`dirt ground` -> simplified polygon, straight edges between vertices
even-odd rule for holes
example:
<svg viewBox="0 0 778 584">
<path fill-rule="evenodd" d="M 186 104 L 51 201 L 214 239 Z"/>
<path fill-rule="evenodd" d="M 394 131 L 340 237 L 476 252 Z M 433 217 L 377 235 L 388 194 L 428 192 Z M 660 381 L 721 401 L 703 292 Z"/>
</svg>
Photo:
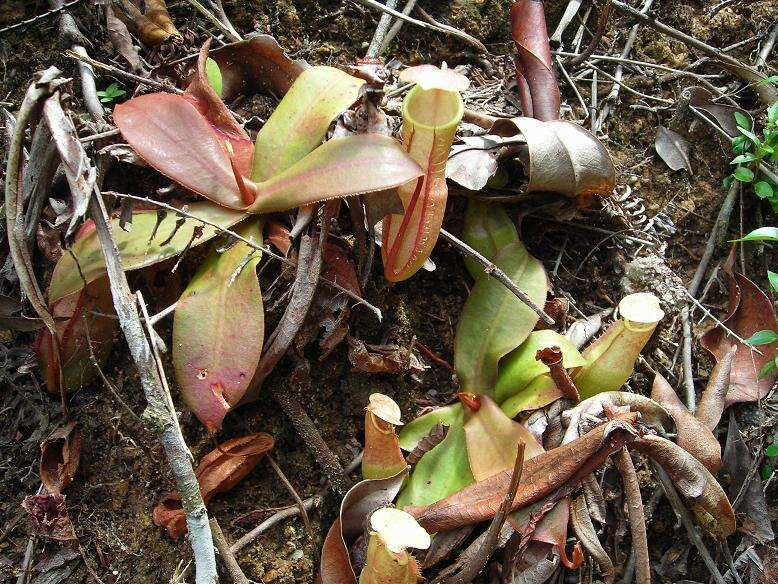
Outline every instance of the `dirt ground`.
<svg viewBox="0 0 778 584">
<path fill-rule="evenodd" d="M 69 409 L 84 433 L 80 470 L 67 491 L 67 503 L 86 561 L 103 582 L 165 583 L 191 555 L 186 540 L 173 541 L 152 524 L 151 510 L 163 494 L 175 489 L 162 452 L 154 437 L 121 409 L 99 383 L 69 395 Z M 654 111 L 630 107 L 643 101 L 625 92 L 603 130 L 616 167 L 619 193 L 628 185 L 644 203 L 647 218 L 662 212 L 674 229 L 662 232 L 668 264 L 685 283 L 694 271 L 724 195 L 722 180 L 728 170 L 728 146 L 699 126 L 690 132 L 692 174 L 670 171 L 652 150 L 656 125 L 670 123 L 674 109 Z M 32 352 L 32 336 L 0 331 L 0 579 L 12 582 L 11 571 L 20 565 L 32 530 L 19 503 L 38 489 L 39 442 L 63 421 L 60 404 L 43 389 Z M 300 355 L 311 363 L 312 386 L 297 395 L 330 447 L 346 463 L 361 450 L 363 409 L 370 393 L 381 392 L 394 397 L 409 420 L 427 403 L 446 403 L 458 387 L 448 370 L 436 364 L 415 377 L 351 373 L 344 343 L 322 362 L 313 344 Z M 365 297 L 383 311 L 385 319 L 380 325 L 368 312 L 355 307 L 350 334 L 368 342 L 409 345 L 414 338 L 451 363 L 455 325 L 470 285 L 458 253 L 440 242 L 432 256 L 438 268 L 396 285 L 387 284 L 376 266 Z M 316 64 L 346 65 L 363 55 L 377 21 L 377 14 L 351 1 L 270 0 L 227 0 L 225 7 L 237 29 L 273 34 L 291 56 Z M 620 282 L 635 250 L 618 238 L 529 215 L 522 223 L 524 241 L 551 273 L 555 289 L 569 295 L 586 315 L 610 306 L 623 294 Z M 486 43 L 488 67 L 458 40 L 405 25 L 393 46 L 392 55 L 406 63 L 471 64 L 475 80 L 510 75 L 512 49 L 507 16 L 511 0 L 420 1 L 437 20 L 459 27 Z M 237 558 L 249 578 L 259 582 L 313 582 L 322 540 L 336 513 L 339 499 L 330 494 L 311 515 L 313 532 L 308 534 L 299 518 L 282 522 L 244 549 Z M 776 0 L 731 3 L 709 19 L 707 12 L 718 0 L 684 3 L 662 2 L 655 16 L 715 46 L 725 46 L 766 30 L 778 13 Z M 33 72 L 53 64 L 74 76 L 74 65 L 58 47 L 55 17 L 0 36 L 0 103 L 10 111 L 16 110 Z M 275 457 L 303 498 L 321 490 L 322 470 L 269 396 L 231 413 L 219 440 L 265 430 L 276 438 Z M 208 507 L 233 541 L 273 509 L 291 504 L 291 498 L 264 462 L 231 492 L 216 497 Z M 676 67 L 696 59 L 685 45 L 642 28 L 631 57 Z M 106 372 L 134 412 L 142 413 L 145 401 L 123 341 L 116 342 Z M 166 307 L 182 288 L 194 262 L 191 256 L 175 278 L 156 283 L 134 275 L 132 283 L 143 288 L 154 310 Z M 669 364 L 681 335 L 675 317 L 667 321 L 646 351 L 653 363 Z M 649 541 L 658 556 L 678 537 L 673 514 L 665 505 L 649 524 Z M 92 35 L 94 58 L 108 61 L 114 53 L 86 1 L 72 12 Z M 0 9 L 0 28 L 46 11 L 43 2 L 4 0 Z M 185 436 L 196 460 L 212 448 L 211 439 L 190 412 L 180 413 Z M 618 214 L 591 211 L 572 221 L 617 231 L 629 226 Z M 747 195 L 732 219 L 731 232 L 736 235 L 755 226 L 755 201 Z M 194 48 L 206 34 L 192 25 L 194 13 L 186 3 L 169 3 L 176 23 L 191 32 Z M 637 88 L 673 99 L 692 81 L 685 77 L 660 86 L 649 77 Z M 737 410 L 750 439 L 759 439 L 762 410 L 751 405 Z M 465 199 L 452 195 L 444 226 L 455 234 L 460 229 Z M 765 288 L 764 254 L 746 255 L 746 274 Z M 567 118 L 582 119 L 583 112 L 568 84 L 561 83 Z M 68 582 L 86 582 L 92 579 L 81 560 L 64 564 Z M 616 15 L 603 41 L 604 48 L 625 38 L 623 19 Z M 55 556 L 59 544 L 37 540 L 34 546 L 35 562 Z M 286 358 L 266 382 L 285 385 L 294 363 Z M 549 30 L 555 28 L 566 1 L 546 1 Z M 647 391 L 648 369 L 640 366 L 633 382 L 638 391 Z M 714 286 L 707 306 L 724 309 L 726 297 Z M 688 579 L 707 582 L 706 569 L 695 561 Z M 745 61 L 753 61 L 753 43 L 732 52 Z M 52 265 L 41 261 L 40 282 L 48 282 Z M 508 208 L 514 218 L 529 210 L 528 205 Z M 701 355 L 700 378 L 707 377 L 709 361 Z M 743 107 L 756 107 L 753 96 L 742 97 Z M 99 89 L 111 83 L 110 75 L 98 78 Z M 169 340 L 170 322 L 159 330 Z M 622 545 L 620 562 L 624 563 L 629 549 Z M 283 304 L 268 319 L 279 319 Z M 259 509 L 247 522 L 238 518 Z"/>
</svg>

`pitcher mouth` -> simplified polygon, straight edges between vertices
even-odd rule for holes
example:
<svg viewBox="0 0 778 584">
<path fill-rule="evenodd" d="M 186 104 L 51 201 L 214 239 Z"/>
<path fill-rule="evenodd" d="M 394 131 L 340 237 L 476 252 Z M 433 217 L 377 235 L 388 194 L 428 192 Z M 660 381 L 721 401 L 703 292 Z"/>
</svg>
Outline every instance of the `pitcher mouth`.
<svg viewBox="0 0 778 584">
<path fill-rule="evenodd" d="M 629 294 L 621 300 L 619 304 L 619 313 L 624 320 L 627 328 L 637 331 L 644 331 L 650 329 L 663 318 L 665 314 L 661 307 L 658 299 L 654 294 L 645 292 Z"/>
<path fill-rule="evenodd" d="M 403 101 L 403 117 L 416 127 L 440 133 L 452 130 L 457 126 L 464 112 L 464 105 L 461 97 L 458 92 L 439 89 L 422 89 L 418 84 L 410 90 L 408 97 Z"/>
</svg>

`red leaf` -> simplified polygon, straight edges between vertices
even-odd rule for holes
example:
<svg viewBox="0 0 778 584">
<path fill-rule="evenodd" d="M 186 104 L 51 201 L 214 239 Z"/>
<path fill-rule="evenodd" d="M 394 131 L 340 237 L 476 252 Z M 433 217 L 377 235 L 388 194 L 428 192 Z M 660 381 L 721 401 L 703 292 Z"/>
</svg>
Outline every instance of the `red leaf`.
<svg viewBox="0 0 778 584">
<path fill-rule="evenodd" d="M 543 121 L 559 120 L 560 93 L 554 72 L 545 18 L 543 2 L 538 0 L 516 0 L 511 9 L 511 19 L 512 35 L 518 51 L 516 62 L 517 80 L 523 115 Z"/>
<path fill-rule="evenodd" d="M 75 428 L 75 422 L 70 422 L 65 426 L 57 429 L 41 443 L 40 475 L 41 481 L 50 493 L 59 494 L 72 480 L 77 470 L 79 464 L 82 441 L 79 433 Z"/>
<path fill-rule="evenodd" d="M 773 370 L 760 380 L 757 378 L 760 371 L 768 362 L 775 358 L 778 342 L 756 347 L 762 354 L 755 352 L 752 347 L 740 343 L 719 326 L 705 333 L 700 340 L 701 344 L 714 358 L 717 362 L 723 358 L 732 346 L 737 346 L 730 375 L 730 388 L 725 403 L 727 407 L 735 403 L 756 401 L 765 397 L 769 392 L 778 376 L 778 372 Z M 778 330 L 778 322 L 773 304 L 769 299 L 756 285 L 743 275 L 733 270 L 734 254 L 723 265 L 729 287 L 729 309 L 727 315 L 722 319 L 722 323 L 742 338 L 748 338 L 757 332 L 765 329 Z"/>
<path fill-rule="evenodd" d="M 44 494 L 25 497 L 22 505 L 29 515 L 37 532 L 52 539 L 59 541 L 69 541 L 77 539 L 74 532 L 73 527 L 68 514 L 64 496 L 60 494 Z"/>
</svg>

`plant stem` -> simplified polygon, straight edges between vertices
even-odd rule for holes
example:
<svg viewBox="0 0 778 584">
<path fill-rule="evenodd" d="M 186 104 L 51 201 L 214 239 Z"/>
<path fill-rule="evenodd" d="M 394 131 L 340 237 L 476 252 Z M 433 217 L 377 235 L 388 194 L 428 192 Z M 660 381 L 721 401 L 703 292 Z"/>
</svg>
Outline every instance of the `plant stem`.
<svg viewBox="0 0 778 584">
<path fill-rule="evenodd" d="M 236 560 L 216 518 L 212 518 L 209 523 L 213 534 L 214 543 L 219 553 L 221 559 L 234 584 L 249 584 L 249 580 L 245 575 Z"/>
</svg>

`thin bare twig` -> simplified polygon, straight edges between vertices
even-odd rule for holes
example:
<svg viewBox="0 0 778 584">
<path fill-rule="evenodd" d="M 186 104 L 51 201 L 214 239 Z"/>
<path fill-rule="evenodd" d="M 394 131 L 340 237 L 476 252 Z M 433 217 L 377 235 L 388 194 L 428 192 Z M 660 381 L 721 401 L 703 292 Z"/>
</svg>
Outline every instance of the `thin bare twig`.
<svg viewBox="0 0 778 584">
<path fill-rule="evenodd" d="M 307 531 L 312 535 L 312 529 L 310 520 L 307 514 L 305 504 L 291 483 L 273 458 L 273 457 L 268 454 L 266 458 L 271 467 L 275 472 L 297 504 L 300 516 L 303 520 Z"/>
<path fill-rule="evenodd" d="M 210 525 L 213 536 L 214 543 L 219 553 L 221 559 L 234 584 L 248 584 L 250 582 L 241 569 L 230 547 L 216 518 L 210 519 Z"/>
<path fill-rule="evenodd" d="M 77 52 L 73 50 L 66 50 L 65 55 L 69 57 L 88 64 L 93 67 L 104 70 L 114 75 L 125 78 L 145 85 L 151 87 L 165 91 L 180 94 L 184 92 L 167 82 L 161 82 L 146 78 L 140 76 L 109 64 L 98 61 L 86 55 Z"/>
<path fill-rule="evenodd" d="M 232 41 L 237 42 L 244 40 L 241 36 L 228 21 L 225 23 L 214 15 L 210 10 L 197 0 L 185 0 L 190 4 Z"/>
<path fill-rule="evenodd" d="M 650 560 L 648 550 L 644 509 L 641 496 L 637 474 L 629 452 L 625 447 L 611 457 L 621 476 L 624 489 L 625 502 L 627 506 L 632 538 L 632 546 L 635 553 L 636 577 L 637 584 L 650 584 L 651 580 Z"/>
<path fill-rule="evenodd" d="M 655 474 L 659 479 L 665 494 L 679 519 L 686 529 L 690 539 L 697 549 L 700 554 L 714 581 L 718 584 L 726 584 L 696 527 L 690 512 L 685 504 L 680 497 L 667 473 L 656 462 L 652 461 L 651 463 Z"/>
<path fill-rule="evenodd" d="M 159 369 L 144 331 L 140 316 L 126 277 L 112 232 L 108 215 L 101 194 L 95 189 L 90 201 L 90 210 L 102 249 L 115 308 L 131 354 L 139 373 L 140 379 L 148 404 L 143 416 L 162 444 L 178 489 L 181 494 L 188 527 L 189 539 L 195 560 L 197 584 L 214 584 L 217 576 L 213 540 L 206 510 L 192 464 L 189 450 L 182 438 L 179 425 L 169 407 Z"/>
<path fill-rule="evenodd" d="M 389 46 L 402 27 L 405 21 L 397 19 L 386 34 L 378 49 L 378 56 L 380 56 Z M 402 13 L 409 16 L 416 4 L 417 0 L 408 0 L 403 8 Z"/>
<path fill-rule="evenodd" d="M 440 234 L 444 239 L 455 247 L 462 253 L 476 261 L 484 267 L 484 272 L 501 283 L 520 300 L 536 313 L 544 322 L 550 325 L 555 324 L 555 321 L 540 307 L 535 304 L 533 300 L 512 281 L 503 270 L 490 261 L 476 250 L 444 229 L 440 229 Z"/>
<path fill-rule="evenodd" d="M 428 30 L 436 30 L 459 38 L 483 52 L 488 52 L 485 46 L 479 41 L 470 35 L 450 26 L 435 22 L 435 24 L 424 22 L 416 19 L 390 8 L 376 0 L 354 0 L 368 7 L 379 10 L 399 19 Z"/>
<path fill-rule="evenodd" d="M 586 49 L 580 54 L 567 61 L 567 65 L 573 68 L 579 65 L 588 59 L 597 47 L 602 38 L 607 26 L 608 20 L 612 9 L 611 0 L 605 0 L 603 7 L 600 10 L 600 14 L 597 27 Z"/>
<path fill-rule="evenodd" d="M 379 56 L 381 46 L 387 34 L 393 18 L 391 14 L 384 12 L 381 16 L 370 43 L 365 56 L 366 59 L 374 59 Z M 386 7 L 392 9 L 396 9 L 399 0 L 386 0 Z"/>
</svg>

